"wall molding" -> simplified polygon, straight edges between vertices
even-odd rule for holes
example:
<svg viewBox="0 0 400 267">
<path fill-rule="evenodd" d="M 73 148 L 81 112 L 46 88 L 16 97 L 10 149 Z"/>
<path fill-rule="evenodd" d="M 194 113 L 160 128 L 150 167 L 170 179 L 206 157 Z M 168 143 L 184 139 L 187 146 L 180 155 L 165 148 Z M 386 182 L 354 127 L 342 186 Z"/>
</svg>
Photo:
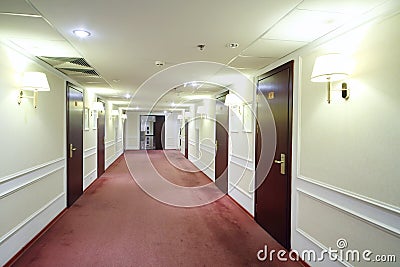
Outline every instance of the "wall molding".
<svg viewBox="0 0 400 267">
<path fill-rule="evenodd" d="M 247 162 L 247 160 L 243 158 L 233 154 L 230 154 L 230 161 L 228 162 L 234 163 L 234 164 L 239 166 L 245 169 L 247 169 L 251 171 L 255 171 L 254 167 L 253 166 L 253 162 L 251 161 Z"/>
<path fill-rule="evenodd" d="M 2 265 L 9 261 L 13 256 L 29 242 L 49 223 L 66 207 L 66 198 L 64 192 L 54 198 L 45 205 L 12 229 L 7 233 L 0 238 L 0 265 Z"/>
<path fill-rule="evenodd" d="M 9 176 L 1 180 L 0 185 L 0 199 L 1 199 L 32 184 L 48 176 L 49 175 L 65 168 L 65 158 L 60 158 L 28 169 Z"/>
<path fill-rule="evenodd" d="M 105 149 L 109 148 L 110 147 L 115 145 L 115 140 L 111 140 L 106 142 L 105 143 Z"/>
<path fill-rule="evenodd" d="M 88 174 L 84 176 L 83 181 L 83 190 L 84 190 L 92 184 L 97 178 L 96 175 L 97 177 L 97 167 L 95 168 L 88 173 Z"/>
<path fill-rule="evenodd" d="M 236 201 L 247 211 L 253 216 L 254 216 L 254 201 L 253 196 L 246 192 L 244 190 L 230 182 L 228 184 L 228 195 L 230 196 Z"/>
<path fill-rule="evenodd" d="M 341 195 L 355 199 L 365 203 L 366 204 L 375 206 L 379 208 L 387 210 L 397 214 L 400 215 L 400 208 L 368 197 L 334 186 L 330 185 L 302 175 L 299 175 L 297 178 L 305 182 L 313 184 L 319 187 L 327 189 Z"/>
<path fill-rule="evenodd" d="M 97 154 L 97 146 L 93 146 L 95 147 L 91 147 L 84 150 L 83 157 L 86 158 L 87 158 L 96 154 Z"/>
<path fill-rule="evenodd" d="M 303 191 L 310 195 L 315 197 L 326 203 L 330 203 L 335 207 L 352 214 L 374 225 L 393 233 L 400 234 L 399 224 L 400 218 L 400 214 L 396 209 L 389 205 L 384 205 L 381 203 L 377 203 L 367 198 L 324 184 L 313 180 L 303 176 L 298 178 L 297 189 L 299 191 Z M 322 195 L 325 197 L 320 197 Z"/>
<path fill-rule="evenodd" d="M 122 149 L 118 151 L 113 155 L 106 159 L 105 165 L 105 169 L 107 169 L 118 157 L 122 155 L 124 151 L 122 150 L 124 149 Z"/>
<path fill-rule="evenodd" d="M 316 200 L 324 205 L 327 205 L 340 211 L 348 215 L 356 218 L 361 221 L 386 232 L 397 237 L 400 235 L 400 229 L 397 228 L 399 220 L 399 216 L 392 214 L 385 213 L 384 210 L 377 211 L 364 206 L 357 203 L 351 203 L 351 200 L 347 199 L 339 199 L 336 202 L 335 199 L 339 196 L 333 196 L 328 193 L 323 192 L 324 197 L 309 191 L 306 189 L 297 188 L 296 190 L 301 193 Z M 350 202 L 347 205 L 348 200 Z"/>
<path fill-rule="evenodd" d="M 321 252 L 323 250 L 327 251 L 330 249 L 324 245 L 320 242 L 307 233 L 301 229 L 300 228 L 296 228 L 296 232 L 305 238 L 316 246 L 320 249 Z M 350 267 L 354 267 L 351 264 L 339 258 L 338 261 L 340 263 L 345 266 Z M 322 253 L 317 253 L 318 256 L 318 254 L 320 255 Z M 325 259 L 325 261 L 327 260 L 329 259 Z M 312 264 L 311 262 L 310 264 Z M 300 252 L 301 254 L 301 251 Z"/>
<path fill-rule="evenodd" d="M 28 174 L 32 172 L 39 171 L 37 170 L 43 169 L 53 164 L 58 163 L 65 160 L 65 157 L 62 157 L 55 159 L 29 168 L 0 178 L 0 184 L 4 183 L 17 178 Z"/>
</svg>

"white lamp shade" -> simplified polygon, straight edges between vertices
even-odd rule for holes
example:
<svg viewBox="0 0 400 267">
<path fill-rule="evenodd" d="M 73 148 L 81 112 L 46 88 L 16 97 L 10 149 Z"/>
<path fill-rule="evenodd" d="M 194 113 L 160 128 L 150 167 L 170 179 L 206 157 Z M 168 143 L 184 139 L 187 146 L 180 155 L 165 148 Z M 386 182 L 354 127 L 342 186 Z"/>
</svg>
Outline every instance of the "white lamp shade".
<svg viewBox="0 0 400 267">
<path fill-rule="evenodd" d="M 104 106 L 102 102 L 94 102 L 92 106 L 92 109 L 98 111 L 104 111 Z"/>
<path fill-rule="evenodd" d="M 118 116 L 119 115 L 119 111 L 117 110 L 112 110 L 111 113 L 112 116 Z"/>
<path fill-rule="evenodd" d="M 349 75 L 351 65 L 349 59 L 343 55 L 339 54 L 326 54 L 328 55 L 323 55 L 316 58 L 313 69 L 311 77 L 311 82 L 323 82 L 343 80 L 345 78 Z"/>
<path fill-rule="evenodd" d="M 227 106 L 232 106 L 241 104 L 241 101 L 238 96 L 232 93 L 230 93 L 226 95 L 224 104 Z"/>
<path fill-rule="evenodd" d="M 206 112 L 205 106 L 200 106 L 197 108 L 197 112 L 195 113 L 200 114 L 205 114 Z"/>
<path fill-rule="evenodd" d="M 23 75 L 22 86 L 22 90 L 35 91 L 50 91 L 50 89 L 47 78 L 45 74 L 46 73 L 38 72 L 25 72 Z"/>
<path fill-rule="evenodd" d="M 127 114 L 121 114 L 121 119 L 127 119 Z"/>
<path fill-rule="evenodd" d="M 177 116 L 177 120 L 182 120 L 183 118 L 182 114 L 180 114 Z"/>
</svg>

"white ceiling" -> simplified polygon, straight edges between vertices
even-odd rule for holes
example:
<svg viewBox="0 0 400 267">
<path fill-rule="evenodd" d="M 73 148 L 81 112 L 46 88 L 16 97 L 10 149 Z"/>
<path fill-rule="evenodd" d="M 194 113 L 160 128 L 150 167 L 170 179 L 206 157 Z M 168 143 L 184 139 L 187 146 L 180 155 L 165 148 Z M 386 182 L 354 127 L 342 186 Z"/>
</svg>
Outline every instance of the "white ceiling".
<svg viewBox="0 0 400 267">
<path fill-rule="evenodd" d="M 189 0 L 185 1 L 177 0 L 162 1 L 158 0 L 124 0 L 116 1 L 96 0 L 74 1 L 48 0 L 0 0 L 0 39 L 15 44 L 36 56 L 83 57 L 109 85 L 98 88 L 95 83 L 82 83 L 82 85 L 103 95 L 123 100 L 123 96 L 128 93 L 134 94 L 141 84 L 154 74 L 161 70 L 179 63 L 194 61 L 210 61 L 228 65 L 250 74 L 333 30 L 360 15 L 382 4 L 385 0 L 259 0 L 244 1 L 238 0 L 199 1 Z M 83 40 L 73 35 L 73 29 L 85 29 L 91 32 L 91 36 Z M 225 46 L 233 41 L 240 44 L 238 48 L 232 49 Z M 157 67 L 154 63 L 157 59 L 166 62 L 164 67 Z M 135 98 L 135 105 L 145 104 L 145 100 Z M 147 94 L 159 94 L 158 90 L 148 90 Z M 202 52 L 195 46 L 205 44 L 205 48 Z M 193 75 L 188 80 L 195 79 Z"/>
</svg>

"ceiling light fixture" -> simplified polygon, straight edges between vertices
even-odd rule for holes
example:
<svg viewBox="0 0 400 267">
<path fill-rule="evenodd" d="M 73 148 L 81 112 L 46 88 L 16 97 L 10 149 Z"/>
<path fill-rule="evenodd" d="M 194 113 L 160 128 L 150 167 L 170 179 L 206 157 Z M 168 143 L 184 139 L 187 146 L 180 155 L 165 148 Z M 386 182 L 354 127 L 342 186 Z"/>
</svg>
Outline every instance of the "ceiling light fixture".
<svg viewBox="0 0 400 267">
<path fill-rule="evenodd" d="M 201 51 L 203 51 L 205 47 L 205 44 L 199 44 L 198 46 L 197 44 L 197 48 Z"/>
<path fill-rule="evenodd" d="M 239 43 L 229 43 L 226 45 L 228 48 L 232 48 L 233 49 L 239 47 Z"/>
<path fill-rule="evenodd" d="M 85 38 L 90 36 L 92 34 L 88 31 L 84 30 L 74 30 L 73 33 L 77 36 L 81 38 Z"/>
<path fill-rule="evenodd" d="M 128 99 L 132 96 L 128 93 L 126 95 L 125 93 L 125 98 Z"/>
</svg>

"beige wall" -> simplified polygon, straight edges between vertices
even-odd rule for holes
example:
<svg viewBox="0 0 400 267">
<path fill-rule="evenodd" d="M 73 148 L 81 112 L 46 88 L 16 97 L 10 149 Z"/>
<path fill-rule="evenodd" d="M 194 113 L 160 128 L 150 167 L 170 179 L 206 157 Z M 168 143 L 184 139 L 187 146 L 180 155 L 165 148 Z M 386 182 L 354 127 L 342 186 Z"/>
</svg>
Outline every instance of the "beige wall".
<svg viewBox="0 0 400 267">
<path fill-rule="evenodd" d="M 297 250 L 312 249 L 318 252 L 327 248 L 337 249 L 336 241 L 342 237 L 348 241 L 348 248 L 362 251 L 369 248 L 374 254 L 399 254 L 400 188 L 397 154 L 400 149 L 400 124 L 397 117 L 400 112 L 400 92 L 398 88 L 400 68 L 398 43 L 400 39 L 398 28 L 400 24 L 400 15 L 389 8 L 382 8 L 382 15 L 353 29 L 336 31 L 287 57 L 270 67 L 263 70 L 260 74 L 293 59 L 295 63 L 294 98 L 292 202 L 292 248 Z M 354 71 L 346 80 L 350 89 L 350 99 L 346 101 L 340 97 L 340 92 L 333 92 L 331 105 L 327 103 L 326 84 L 312 83 L 310 77 L 314 61 L 317 56 L 333 52 L 339 52 L 347 55 L 355 61 Z M 311 266 L 341 266 L 348 263 L 341 261 L 334 262 L 327 260 L 323 262 L 311 262 Z M 369 266 L 377 266 L 377 263 L 352 263 L 352 265 Z M 332 84 L 335 90 L 341 87 L 341 82 Z"/>
<path fill-rule="evenodd" d="M 0 172 L 0 265 L 2 265 L 16 253 L 66 206 L 65 189 L 65 80 L 40 64 L 0 43 L 0 110 L 3 115 L 0 120 L 2 126 L 0 144 L 2 151 L 0 158 L 1 165 Z M 24 71 L 37 71 L 44 72 L 47 76 L 51 92 L 39 92 L 37 109 L 33 107 L 32 99 L 23 99 L 21 105 L 17 105 L 17 96 L 21 87 L 20 78 Z"/>
</svg>

